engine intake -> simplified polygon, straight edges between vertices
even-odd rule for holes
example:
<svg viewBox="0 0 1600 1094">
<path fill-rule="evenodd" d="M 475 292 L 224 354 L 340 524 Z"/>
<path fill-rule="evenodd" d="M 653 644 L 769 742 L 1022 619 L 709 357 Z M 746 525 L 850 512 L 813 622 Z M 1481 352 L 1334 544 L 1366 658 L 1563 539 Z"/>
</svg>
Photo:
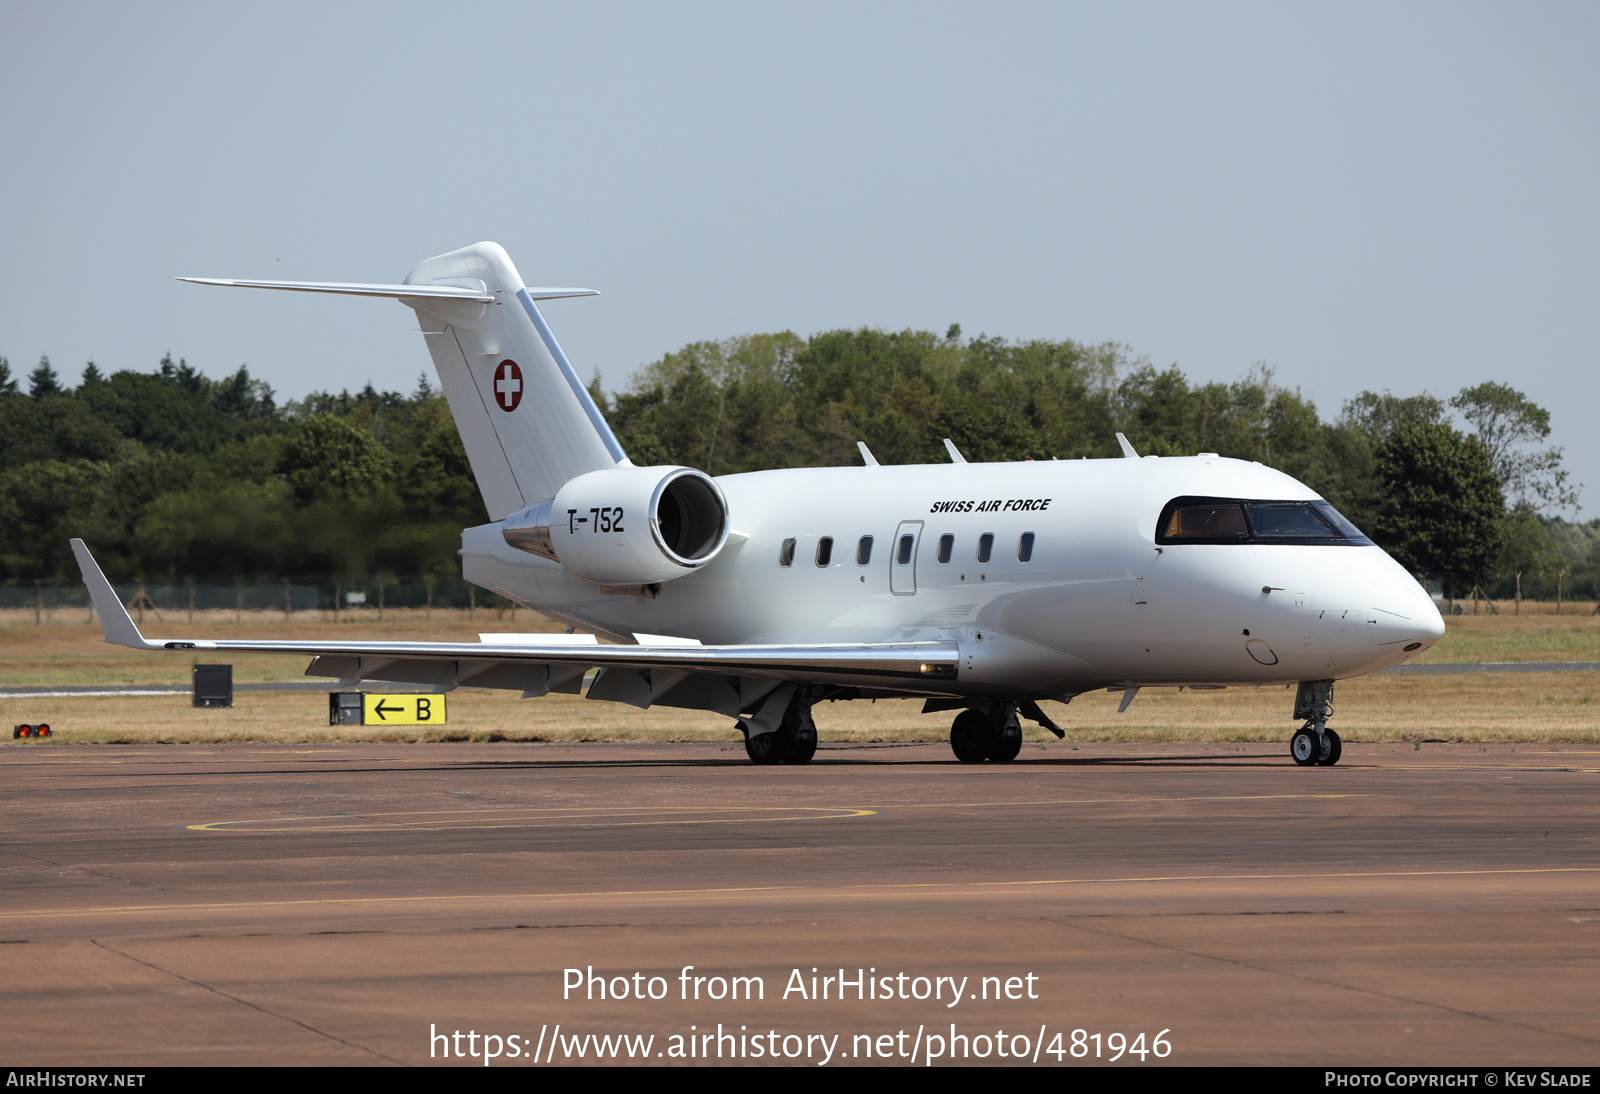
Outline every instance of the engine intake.
<svg viewBox="0 0 1600 1094">
<path fill-rule="evenodd" d="M 694 571 L 714 559 L 727 540 L 729 528 L 726 500 L 714 480 L 702 472 L 686 467 L 620 467 L 577 476 L 563 485 L 554 498 L 506 517 L 502 535 L 512 547 L 555 560 L 579 577 L 604 585 L 647 585 L 671 580 Z"/>
</svg>

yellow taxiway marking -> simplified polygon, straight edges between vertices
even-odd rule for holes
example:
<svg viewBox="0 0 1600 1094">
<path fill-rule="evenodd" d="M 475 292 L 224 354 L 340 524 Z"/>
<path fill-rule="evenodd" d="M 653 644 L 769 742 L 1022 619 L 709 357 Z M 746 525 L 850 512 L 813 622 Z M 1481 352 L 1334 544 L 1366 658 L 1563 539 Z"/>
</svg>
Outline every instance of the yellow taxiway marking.
<svg viewBox="0 0 1600 1094">
<path fill-rule="evenodd" d="M 948 802 L 899 804 L 880 808 L 1008 808 L 1020 806 L 1044 806 L 1086 804 L 1106 804 L 1197 801 L 1240 801 L 1296 799 L 1332 799 L 1371 796 L 1364 794 L 1265 794 L 1259 795 L 1135 796 L 1079 799 L 1066 799 L 953 803 Z"/>
<path fill-rule="evenodd" d="M 788 885 L 675 889 L 611 890 L 552 893 L 481 893 L 416 896 L 389 896 L 103 906 L 94 908 L 63 908 L 0 912 L 0 922 L 45 917 L 54 919 L 176 911 L 191 912 L 283 908 L 302 906 L 352 906 L 382 904 L 440 904 L 474 900 L 543 904 L 622 897 L 701 897 L 764 892 L 807 893 L 811 887 Z M 1001 895 L 1044 885 L 1097 885 L 1274 880 L 1343 880 L 1355 878 L 1387 879 L 1429 877 L 1485 877 L 1600 873 L 1600 866 L 1532 868 L 1200 875 L 1196 874 L 974 882 L 958 884 L 940 882 L 827 886 L 832 891 L 869 895 L 894 891 L 943 889 L 951 896 Z"/>
<path fill-rule="evenodd" d="M 875 815 L 876 810 L 847 807 L 771 806 L 688 807 L 662 807 L 625 810 L 575 812 L 529 808 L 476 809 L 337 814 L 209 822 L 184 826 L 191 831 L 247 833 L 466 830 L 584 825 L 610 827 L 695 824 L 721 824 L 748 821 L 844 819 Z M 497 823 L 472 822 L 485 814 L 492 814 Z M 316 824 L 311 822 L 345 820 L 350 823 Z M 663 819 L 639 820 L 618 819 L 633 817 L 654 817 Z M 430 824 L 421 818 L 439 818 Z M 252 827 L 260 825 L 282 825 L 278 827 Z M 365 823 L 386 819 L 383 823 Z"/>
<path fill-rule="evenodd" d="M 876 808 L 791 806 L 661 807 L 601 811 L 569 812 L 558 808 L 516 807 L 424 811 L 364 812 L 206 822 L 184 826 L 191 831 L 247 833 L 346 832 L 397 830 L 476 830 L 505 828 L 570 826 L 574 822 L 609 827 L 679 824 L 710 824 L 762 819 L 752 814 L 802 814 L 763 818 L 771 820 L 849 819 L 877 815 L 885 809 L 986 809 L 1087 804 L 1137 804 L 1157 802 L 1282 800 L 1287 799 L 1336 799 L 1366 795 L 1342 794 L 1277 794 L 1155 797 L 1151 796 L 958 803 L 911 803 L 880 806 Z M 466 823 L 486 814 L 499 823 Z M 625 820 L 629 817 L 663 817 L 655 820 Z M 705 814 L 738 814 L 706 818 Z M 441 818 L 430 824 L 421 818 Z M 317 825 L 320 821 L 343 822 Z"/>
</svg>

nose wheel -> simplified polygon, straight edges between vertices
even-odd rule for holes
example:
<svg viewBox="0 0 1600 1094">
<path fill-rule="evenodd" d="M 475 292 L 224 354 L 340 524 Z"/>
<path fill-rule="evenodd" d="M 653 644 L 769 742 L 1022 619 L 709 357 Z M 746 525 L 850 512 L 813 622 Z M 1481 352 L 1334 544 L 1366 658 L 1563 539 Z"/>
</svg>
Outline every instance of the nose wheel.
<svg viewBox="0 0 1600 1094">
<path fill-rule="evenodd" d="M 1342 752 L 1341 742 L 1336 732 L 1325 728 L 1319 733 L 1315 728 L 1308 726 L 1296 732 L 1290 742 L 1291 755 L 1297 765 L 1306 766 L 1332 766 L 1338 763 Z"/>
<path fill-rule="evenodd" d="M 1290 750 L 1294 762 L 1301 766 L 1332 766 L 1338 763 L 1342 752 L 1341 743 L 1337 733 L 1325 727 L 1332 710 L 1333 680 L 1302 681 L 1297 692 L 1293 716 L 1297 719 L 1305 719 L 1305 724 L 1291 737 Z"/>
</svg>

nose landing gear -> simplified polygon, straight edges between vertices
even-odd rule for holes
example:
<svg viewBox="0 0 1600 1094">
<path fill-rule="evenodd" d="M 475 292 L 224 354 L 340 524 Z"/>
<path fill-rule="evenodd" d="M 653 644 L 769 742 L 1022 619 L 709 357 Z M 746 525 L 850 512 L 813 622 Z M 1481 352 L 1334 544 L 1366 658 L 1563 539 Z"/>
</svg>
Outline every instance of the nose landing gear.
<svg viewBox="0 0 1600 1094">
<path fill-rule="evenodd" d="M 1337 734 L 1326 727 L 1326 721 L 1331 714 L 1332 680 L 1301 681 L 1296 696 L 1294 717 L 1306 719 L 1305 725 L 1292 736 L 1290 744 L 1291 757 L 1298 766 L 1332 766 L 1338 763 L 1342 753 L 1341 741 Z"/>
</svg>

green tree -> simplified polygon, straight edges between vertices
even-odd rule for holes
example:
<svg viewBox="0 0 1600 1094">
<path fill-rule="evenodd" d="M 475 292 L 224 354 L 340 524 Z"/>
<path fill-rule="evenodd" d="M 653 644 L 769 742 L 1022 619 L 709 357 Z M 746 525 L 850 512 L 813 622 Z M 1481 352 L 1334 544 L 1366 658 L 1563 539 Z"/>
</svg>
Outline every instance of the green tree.
<svg viewBox="0 0 1600 1094">
<path fill-rule="evenodd" d="M 62 393 L 59 379 L 46 354 L 41 356 L 39 363 L 30 375 L 30 396 L 37 400 Z"/>
<path fill-rule="evenodd" d="M 1449 402 L 1470 424 L 1487 451 L 1495 473 L 1507 498 L 1541 508 L 1577 505 L 1578 489 L 1568 483 L 1568 473 L 1561 468 L 1562 450 L 1560 446 L 1537 452 L 1524 451 L 1522 446 L 1546 440 L 1550 434 L 1549 413 L 1506 384 L 1488 382 L 1461 391 Z"/>
<path fill-rule="evenodd" d="M 1503 544 L 1505 501 L 1485 447 L 1476 437 L 1465 436 L 1445 424 L 1420 423 L 1397 426 L 1377 449 L 1376 464 L 1387 491 L 1373 531 L 1374 539 L 1404 565 L 1418 574 L 1441 577 L 1447 597 L 1462 594 L 1480 581 Z"/>
<path fill-rule="evenodd" d="M 1561 544 L 1556 534 L 1528 504 L 1517 504 L 1504 518 L 1501 550 L 1493 568 L 1495 579 L 1491 592 L 1495 597 L 1506 598 L 1514 596 L 1520 586 L 1524 598 L 1543 590 L 1547 582 L 1553 588 L 1555 571 L 1561 568 L 1562 559 Z"/>
<path fill-rule="evenodd" d="M 1426 393 L 1407 397 L 1396 397 L 1386 390 L 1380 394 L 1364 390 L 1343 405 L 1341 420 L 1367 436 L 1375 446 L 1381 444 L 1398 428 L 1404 425 L 1429 424 L 1442 424 L 1447 416 L 1444 401 Z"/>
<path fill-rule="evenodd" d="M 284 446 L 277 470 L 287 481 L 302 506 L 317 500 L 350 500 L 373 496 L 389 481 L 393 470 L 391 457 L 371 435 L 331 416 L 321 416 L 304 421 Z"/>
</svg>

